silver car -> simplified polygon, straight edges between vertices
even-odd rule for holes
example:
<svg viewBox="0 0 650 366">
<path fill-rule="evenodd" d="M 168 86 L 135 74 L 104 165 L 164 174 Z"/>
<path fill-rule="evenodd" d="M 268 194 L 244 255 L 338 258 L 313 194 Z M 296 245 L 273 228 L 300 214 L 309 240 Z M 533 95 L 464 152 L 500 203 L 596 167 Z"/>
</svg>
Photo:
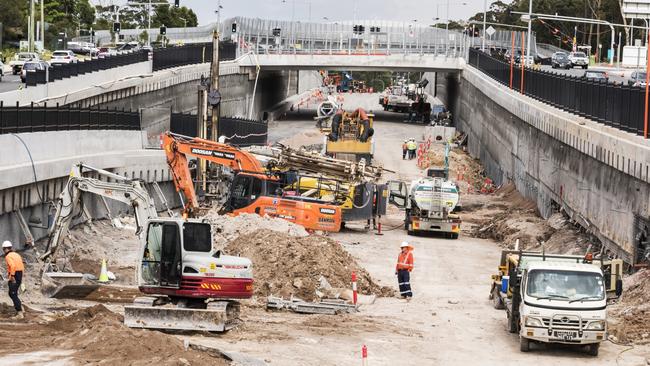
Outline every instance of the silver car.
<svg viewBox="0 0 650 366">
<path fill-rule="evenodd" d="M 583 68 L 583 69 L 587 69 L 588 68 L 589 60 L 587 56 L 584 52 L 571 52 L 568 57 L 571 62 L 572 66 L 572 67 L 579 66 Z"/>
</svg>

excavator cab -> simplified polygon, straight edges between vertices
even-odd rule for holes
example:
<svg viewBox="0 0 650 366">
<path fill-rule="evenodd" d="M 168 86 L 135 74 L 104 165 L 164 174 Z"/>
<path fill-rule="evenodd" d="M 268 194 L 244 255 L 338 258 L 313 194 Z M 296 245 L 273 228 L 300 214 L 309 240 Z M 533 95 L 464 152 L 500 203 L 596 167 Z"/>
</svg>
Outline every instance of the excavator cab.
<svg viewBox="0 0 650 366">
<path fill-rule="evenodd" d="M 142 257 L 140 266 L 139 283 L 141 287 L 178 289 L 181 285 L 181 279 L 184 274 L 200 274 L 200 263 L 194 263 L 190 260 L 184 263 L 184 258 L 197 254 L 209 254 L 212 250 L 211 228 L 208 223 L 181 220 L 177 219 L 149 220 L 144 246 L 142 250 Z"/>
<path fill-rule="evenodd" d="M 155 286 L 178 288 L 180 283 L 180 269 L 182 266 L 182 259 L 181 255 L 182 251 L 179 227 L 176 222 L 157 221 L 153 221 L 148 223 L 146 242 L 141 263 L 141 284 L 147 286 Z"/>
</svg>

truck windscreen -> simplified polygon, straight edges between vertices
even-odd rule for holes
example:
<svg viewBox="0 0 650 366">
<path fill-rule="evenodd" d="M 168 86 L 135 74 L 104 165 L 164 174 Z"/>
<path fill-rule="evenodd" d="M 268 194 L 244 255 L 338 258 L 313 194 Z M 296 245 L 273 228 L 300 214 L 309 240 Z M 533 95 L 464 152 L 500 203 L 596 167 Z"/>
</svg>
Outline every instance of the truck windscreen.
<svg viewBox="0 0 650 366">
<path fill-rule="evenodd" d="M 531 270 L 528 275 L 526 294 L 539 299 L 548 299 L 568 301 L 597 301 L 605 299 L 605 293 L 603 277 L 599 273 L 555 270 Z"/>
</svg>

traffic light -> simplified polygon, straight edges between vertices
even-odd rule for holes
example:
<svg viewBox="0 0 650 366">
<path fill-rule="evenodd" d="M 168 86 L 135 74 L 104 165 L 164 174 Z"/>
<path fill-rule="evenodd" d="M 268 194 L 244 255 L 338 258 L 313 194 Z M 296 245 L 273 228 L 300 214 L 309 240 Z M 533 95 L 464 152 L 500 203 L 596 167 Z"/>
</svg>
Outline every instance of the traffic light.
<svg viewBox="0 0 650 366">
<path fill-rule="evenodd" d="M 121 29 L 120 23 L 118 22 L 114 22 L 113 25 L 113 32 L 115 33 L 119 33 Z"/>
<path fill-rule="evenodd" d="M 180 0 L 174 0 L 174 6 L 177 8 L 179 8 L 180 4 Z"/>
<path fill-rule="evenodd" d="M 360 34 L 366 33 L 365 32 L 365 28 L 362 24 L 361 26 L 360 24 L 359 29 Z"/>
<path fill-rule="evenodd" d="M 279 28 L 274 28 L 272 31 L 272 35 L 275 37 L 279 37 L 281 34 L 281 29 Z"/>
<path fill-rule="evenodd" d="M 160 28 L 160 35 L 166 35 L 166 26 L 164 25 L 163 24 Z"/>
<path fill-rule="evenodd" d="M 354 25 L 353 28 L 353 32 L 354 34 L 358 34 L 359 32 L 359 27 L 358 25 Z"/>
<path fill-rule="evenodd" d="M 237 25 L 236 23 L 232 23 L 231 27 L 231 31 L 232 33 L 236 33 L 237 31 Z"/>
</svg>

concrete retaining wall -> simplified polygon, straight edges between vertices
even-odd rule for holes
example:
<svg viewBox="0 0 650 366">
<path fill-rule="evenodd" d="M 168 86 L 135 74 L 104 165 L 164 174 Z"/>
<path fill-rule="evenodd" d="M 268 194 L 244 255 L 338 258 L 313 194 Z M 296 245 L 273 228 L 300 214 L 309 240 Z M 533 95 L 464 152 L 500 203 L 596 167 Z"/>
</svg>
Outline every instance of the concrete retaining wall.
<svg viewBox="0 0 650 366">
<path fill-rule="evenodd" d="M 489 176 L 499 185 L 511 180 L 523 195 L 536 201 L 542 216 L 548 216 L 558 207 L 563 208 L 573 219 L 599 238 L 607 249 L 630 263 L 635 261 L 640 222 L 650 217 L 650 185 L 648 181 L 648 167 L 650 163 L 650 144 L 637 136 L 613 129 L 559 110 L 512 91 L 472 68 L 468 66 L 461 74 L 445 74 L 438 77 L 438 96 L 451 106 L 458 128 L 468 133 L 468 148 L 471 155 L 480 158 Z"/>
</svg>

